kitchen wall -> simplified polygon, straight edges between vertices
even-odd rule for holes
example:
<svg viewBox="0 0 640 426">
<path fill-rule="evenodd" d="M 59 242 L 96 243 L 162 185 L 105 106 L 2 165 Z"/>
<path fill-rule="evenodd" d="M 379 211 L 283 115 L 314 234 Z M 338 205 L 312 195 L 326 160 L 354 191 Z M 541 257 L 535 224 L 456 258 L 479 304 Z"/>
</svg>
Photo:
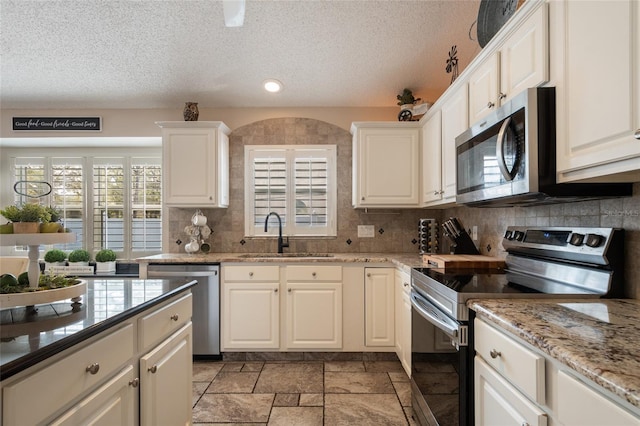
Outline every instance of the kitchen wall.
<svg viewBox="0 0 640 426">
<path fill-rule="evenodd" d="M 416 241 L 418 218 L 441 214 L 437 211 L 391 209 L 387 210 L 355 210 L 351 206 L 352 135 L 343 128 L 323 121 L 305 118 L 277 118 L 259 121 L 233 130 L 230 136 L 230 204 L 228 209 L 207 209 L 203 211 L 208 218 L 208 223 L 214 232 L 210 240 L 213 252 L 277 252 L 276 238 L 244 238 L 244 145 L 294 144 L 337 144 L 338 214 L 337 238 L 291 238 L 289 252 L 394 252 L 418 252 Z M 183 231 L 195 210 L 171 208 L 169 212 L 169 241 L 184 240 L 188 238 Z M 357 225 L 375 225 L 375 238 L 357 238 Z M 183 251 L 183 245 L 170 244 L 170 253 Z"/>
<path fill-rule="evenodd" d="M 418 218 L 436 218 L 440 224 L 447 217 L 458 217 L 466 228 L 478 227 L 478 245 L 482 254 L 502 257 L 506 255 L 501 245 L 502 236 L 509 225 L 580 226 L 620 227 L 625 229 L 626 297 L 640 299 L 640 183 L 635 183 L 633 197 L 533 207 L 501 208 L 471 208 L 463 206 L 441 210 L 425 209 L 354 210 L 351 206 L 351 134 L 343 128 L 320 120 L 301 118 L 275 118 L 255 122 L 236 129 L 230 134 L 230 206 L 226 209 L 203 209 L 213 231 L 210 241 L 213 252 L 276 252 L 277 244 L 274 238 L 244 238 L 244 144 L 336 144 L 338 148 L 338 234 L 335 238 L 291 239 L 289 252 L 338 252 L 361 253 L 387 252 L 398 253 L 419 253 L 416 241 Z M 187 241 L 184 230 L 195 210 L 171 208 L 169 212 L 169 241 Z M 357 238 L 358 224 L 375 225 L 375 238 Z M 449 241 L 441 236 L 441 252 L 449 252 Z M 169 252 L 182 252 L 184 245 L 170 244 Z"/>
</svg>

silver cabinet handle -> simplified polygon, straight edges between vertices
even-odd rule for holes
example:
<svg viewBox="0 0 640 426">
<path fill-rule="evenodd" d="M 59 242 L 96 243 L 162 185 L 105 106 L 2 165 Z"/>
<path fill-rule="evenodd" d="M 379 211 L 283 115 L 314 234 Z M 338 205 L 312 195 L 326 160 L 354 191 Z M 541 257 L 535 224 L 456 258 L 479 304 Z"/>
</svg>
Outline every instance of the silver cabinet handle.
<svg viewBox="0 0 640 426">
<path fill-rule="evenodd" d="M 255 274 L 253 272 L 249 272 L 249 276 L 251 277 Z"/>
<path fill-rule="evenodd" d="M 494 107 L 496 105 L 492 102 L 488 102 L 487 104 L 487 108 L 489 108 L 489 109 Z"/>
<path fill-rule="evenodd" d="M 499 95 L 499 99 L 502 100 L 506 98 L 507 96 L 507 94 L 505 93 L 500 92 Z"/>
<path fill-rule="evenodd" d="M 135 388 L 137 388 L 139 384 L 139 378 L 135 378 L 129 382 L 129 385 Z"/>
<path fill-rule="evenodd" d="M 88 372 L 93 375 L 97 374 L 100 368 L 100 367 L 98 363 L 92 363 L 92 364 L 86 367 L 85 371 Z"/>
<path fill-rule="evenodd" d="M 635 139 L 640 140 L 640 129 L 636 130 L 636 131 L 634 135 Z"/>
<path fill-rule="evenodd" d="M 490 356 L 494 359 L 495 359 L 501 356 L 501 352 L 498 351 L 494 349 L 493 348 L 490 352 Z"/>
<path fill-rule="evenodd" d="M 179 317 L 178 314 L 175 314 L 170 317 L 170 319 L 174 321 L 178 321 Z"/>
<path fill-rule="evenodd" d="M 148 368 L 148 372 L 152 372 L 150 373 L 155 374 L 157 371 L 157 365 L 153 365 L 152 367 Z"/>
</svg>

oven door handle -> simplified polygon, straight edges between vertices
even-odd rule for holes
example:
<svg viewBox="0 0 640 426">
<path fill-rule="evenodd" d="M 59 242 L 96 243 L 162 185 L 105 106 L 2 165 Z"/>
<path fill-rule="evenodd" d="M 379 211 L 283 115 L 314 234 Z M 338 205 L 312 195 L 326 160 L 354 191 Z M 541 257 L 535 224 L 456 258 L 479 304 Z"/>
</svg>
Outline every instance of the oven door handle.
<svg viewBox="0 0 640 426">
<path fill-rule="evenodd" d="M 507 170 L 506 161 L 504 157 L 504 139 L 506 135 L 507 129 L 511 121 L 511 117 L 507 117 L 509 118 L 505 119 L 499 131 L 496 142 L 496 155 L 499 168 L 505 180 L 509 182 L 513 180 L 515 176 L 515 170 L 511 171 Z"/>
<path fill-rule="evenodd" d="M 411 292 L 411 304 L 419 315 L 445 333 L 452 339 L 452 343 L 457 347 L 467 345 L 466 326 L 461 325 L 449 318 L 444 314 L 440 312 L 438 308 L 430 302 L 415 292 Z"/>
</svg>

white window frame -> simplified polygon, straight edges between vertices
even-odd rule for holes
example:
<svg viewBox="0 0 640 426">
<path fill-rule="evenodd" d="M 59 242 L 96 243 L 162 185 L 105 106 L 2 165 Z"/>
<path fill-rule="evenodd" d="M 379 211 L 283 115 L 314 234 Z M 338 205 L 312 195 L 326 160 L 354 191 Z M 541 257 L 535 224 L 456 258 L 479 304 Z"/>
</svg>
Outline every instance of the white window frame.
<svg viewBox="0 0 640 426">
<path fill-rule="evenodd" d="M 286 212 L 295 212 L 294 170 L 296 157 L 321 156 L 327 159 L 327 221 L 326 226 L 308 226 L 296 225 L 294 220 L 289 220 L 283 224 L 283 235 L 295 237 L 335 237 L 337 233 L 337 145 L 245 145 L 245 237 L 269 237 L 278 235 L 277 219 L 273 217 L 269 220 L 269 226 L 267 232 L 264 231 L 264 223 L 256 223 L 254 215 L 254 204 L 255 196 L 253 172 L 254 159 L 260 156 L 267 156 L 272 155 L 285 156 L 287 176 Z M 294 218 L 295 214 L 288 213 L 286 217 Z"/>
</svg>

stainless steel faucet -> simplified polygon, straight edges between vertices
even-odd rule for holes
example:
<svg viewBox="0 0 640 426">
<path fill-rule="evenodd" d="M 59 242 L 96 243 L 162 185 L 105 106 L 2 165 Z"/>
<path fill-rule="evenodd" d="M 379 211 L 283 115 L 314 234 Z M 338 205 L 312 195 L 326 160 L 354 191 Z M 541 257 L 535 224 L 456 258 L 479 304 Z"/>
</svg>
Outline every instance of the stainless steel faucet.
<svg viewBox="0 0 640 426">
<path fill-rule="evenodd" d="M 282 233 L 282 223 L 281 218 L 278 213 L 274 212 L 270 212 L 266 217 L 264 231 L 267 232 L 268 230 L 268 222 L 271 215 L 275 215 L 277 217 L 279 224 L 278 248 L 278 253 L 283 253 L 283 248 L 285 247 L 289 247 L 288 237 L 285 243 L 283 240 Z"/>
</svg>

